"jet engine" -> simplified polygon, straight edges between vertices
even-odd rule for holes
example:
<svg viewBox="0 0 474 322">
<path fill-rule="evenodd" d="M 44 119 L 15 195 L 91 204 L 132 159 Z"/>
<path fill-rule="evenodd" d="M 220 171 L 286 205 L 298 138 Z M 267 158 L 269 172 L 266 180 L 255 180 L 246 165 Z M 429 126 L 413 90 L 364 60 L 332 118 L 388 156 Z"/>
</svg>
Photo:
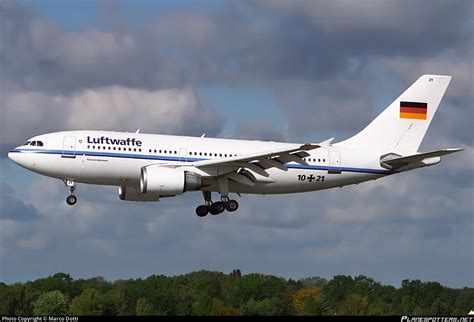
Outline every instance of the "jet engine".
<svg viewBox="0 0 474 322">
<path fill-rule="evenodd" d="M 160 197 L 159 193 L 142 193 L 140 188 L 136 187 L 128 187 L 123 186 L 119 187 L 119 197 L 121 200 L 132 201 L 159 201 Z"/>
<path fill-rule="evenodd" d="M 141 168 L 140 185 L 140 189 L 142 194 L 156 193 L 162 196 L 173 196 L 181 194 L 187 191 L 195 191 L 200 189 L 203 185 L 203 181 L 201 175 L 181 169 L 170 168 L 161 166 L 149 166 Z"/>
</svg>

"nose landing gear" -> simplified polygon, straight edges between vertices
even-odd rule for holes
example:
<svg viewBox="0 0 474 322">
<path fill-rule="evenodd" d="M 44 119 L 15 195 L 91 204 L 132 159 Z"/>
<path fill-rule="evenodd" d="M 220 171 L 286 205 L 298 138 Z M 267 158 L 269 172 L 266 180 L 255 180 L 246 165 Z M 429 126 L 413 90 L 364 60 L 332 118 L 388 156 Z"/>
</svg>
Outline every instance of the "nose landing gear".
<svg viewBox="0 0 474 322">
<path fill-rule="evenodd" d="M 66 202 L 67 204 L 72 206 L 73 205 L 77 202 L 77 197 L 74 195 L 69 195 L 68 197 L 67 195 Z"/>
<path fill-rule="evenodd" d="M 74 194 L 74 192 L 76 189 L 76 187 L 74 181 L 70 180 L 64 180 L 64 183 L 69 190 L 70 195 L 66 197 L 66 203 L 71 206 L 77 203 L 77 198 Z"/>
</svg>

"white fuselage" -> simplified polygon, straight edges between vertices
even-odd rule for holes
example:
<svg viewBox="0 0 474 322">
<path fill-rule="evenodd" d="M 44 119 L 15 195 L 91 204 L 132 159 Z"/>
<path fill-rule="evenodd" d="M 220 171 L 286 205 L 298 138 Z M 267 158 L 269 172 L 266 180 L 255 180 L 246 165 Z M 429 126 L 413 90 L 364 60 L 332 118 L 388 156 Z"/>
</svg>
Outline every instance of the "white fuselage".
<svg viewBox="0 0 474 322">
<path fill-rule="evenodd" d="M 40 135 L 29 140 L 42 141 L 42 146 L 20 146 L 10 151 L 9 156 L 13 161 L 30 170 L 46 176 L 80 183 L 129 187 L 140 187 L 140 169 L 150 165 L 170 163 L 182 166 L 201 160 L 220 159 L 262 152 L 287 146 L 288 143 L 180 136 L 102 131 L 67 131 Z M 380 156 L 391 151 L 380 151 L 356 149 L 339 146 L 337 144 L 308 151 L 310 155 L 304 159 L 308 165 L 291 162 L 285 164 L 287 171 L 276 168 L 268 168 L 269 177 L 251 186 L 229 180 L 229 192 L 256 194 L 280 194 L 313 191 L 353 184 L 376 179 L 394 172 L 380 166 Z M 217 181 L 201 190 L 218 191 Z"/>
</svg>

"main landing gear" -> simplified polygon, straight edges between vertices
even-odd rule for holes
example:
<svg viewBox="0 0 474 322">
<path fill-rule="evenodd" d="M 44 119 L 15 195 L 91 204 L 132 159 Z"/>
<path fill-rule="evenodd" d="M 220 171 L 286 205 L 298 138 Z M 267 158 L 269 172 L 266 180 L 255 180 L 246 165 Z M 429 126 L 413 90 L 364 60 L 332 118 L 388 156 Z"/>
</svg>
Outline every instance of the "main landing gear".
<svg viewBox="0 0 474 322">
<path fill-rule="evenodd" d="M 213 215 L 217 215 L 222 213 L 226 210 L 230 212 L 235 212 L 238 208 L 238 202 L 235 200 L 231 200 L 226 196 L 221 196 L 221 201 L 215 202 L 211 202 L 211 192 L 203 191 L 204 201 L 205 199 L 205 204 L 201 205 L 196 208 L 196 213 L 199 217 L 203 217 L 210 213 Z"/>
<path fill-rule="evenodd" d="M 77 203 L 77 198 L 74 194 L 74 192 L 76 189 L 76 187 L 74 181 L 68 180 L 64 180 L 63 179 L 64 183 L 69 190 L 70 195 L 66 197 L 66 203 L 71 206 Z"/>
</svg>

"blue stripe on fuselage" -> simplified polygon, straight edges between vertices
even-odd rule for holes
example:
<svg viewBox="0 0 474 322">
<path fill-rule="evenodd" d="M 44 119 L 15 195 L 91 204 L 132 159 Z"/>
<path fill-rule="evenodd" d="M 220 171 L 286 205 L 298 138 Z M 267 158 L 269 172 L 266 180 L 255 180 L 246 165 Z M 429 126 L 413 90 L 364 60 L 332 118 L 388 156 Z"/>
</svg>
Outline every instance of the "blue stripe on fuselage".
<svg viewBox="0 0 474 322">
<path fill-rule="evenodd" d="M 153 155 L 122 153 L 104 152 L 82 151 L 68 151 L 58 150 L 36 149 L 14 149 L 8 152 L 19 153 L 29 152 L 32 153 L 65 155 L 76 155 L 91 156 L 104 157 L 125 158 L 134 159 L 157 160 L 165 161 L 188 162 L 202 161 L 209 159 L 201 158 L 179 157 L 173 157 Z M 390 174 L 397 173 L 394 171 L 385 170 L 379 169 L 359 168 L 347 167 L 341 167 L 340 171 L 349 172 L 380 174 Z M 319 170 L 336 171 L 340 168 L 335 167 L 314 165 L 286 164 L 284 166 L 290 169 L 313 170 Z"/>
</svg>

